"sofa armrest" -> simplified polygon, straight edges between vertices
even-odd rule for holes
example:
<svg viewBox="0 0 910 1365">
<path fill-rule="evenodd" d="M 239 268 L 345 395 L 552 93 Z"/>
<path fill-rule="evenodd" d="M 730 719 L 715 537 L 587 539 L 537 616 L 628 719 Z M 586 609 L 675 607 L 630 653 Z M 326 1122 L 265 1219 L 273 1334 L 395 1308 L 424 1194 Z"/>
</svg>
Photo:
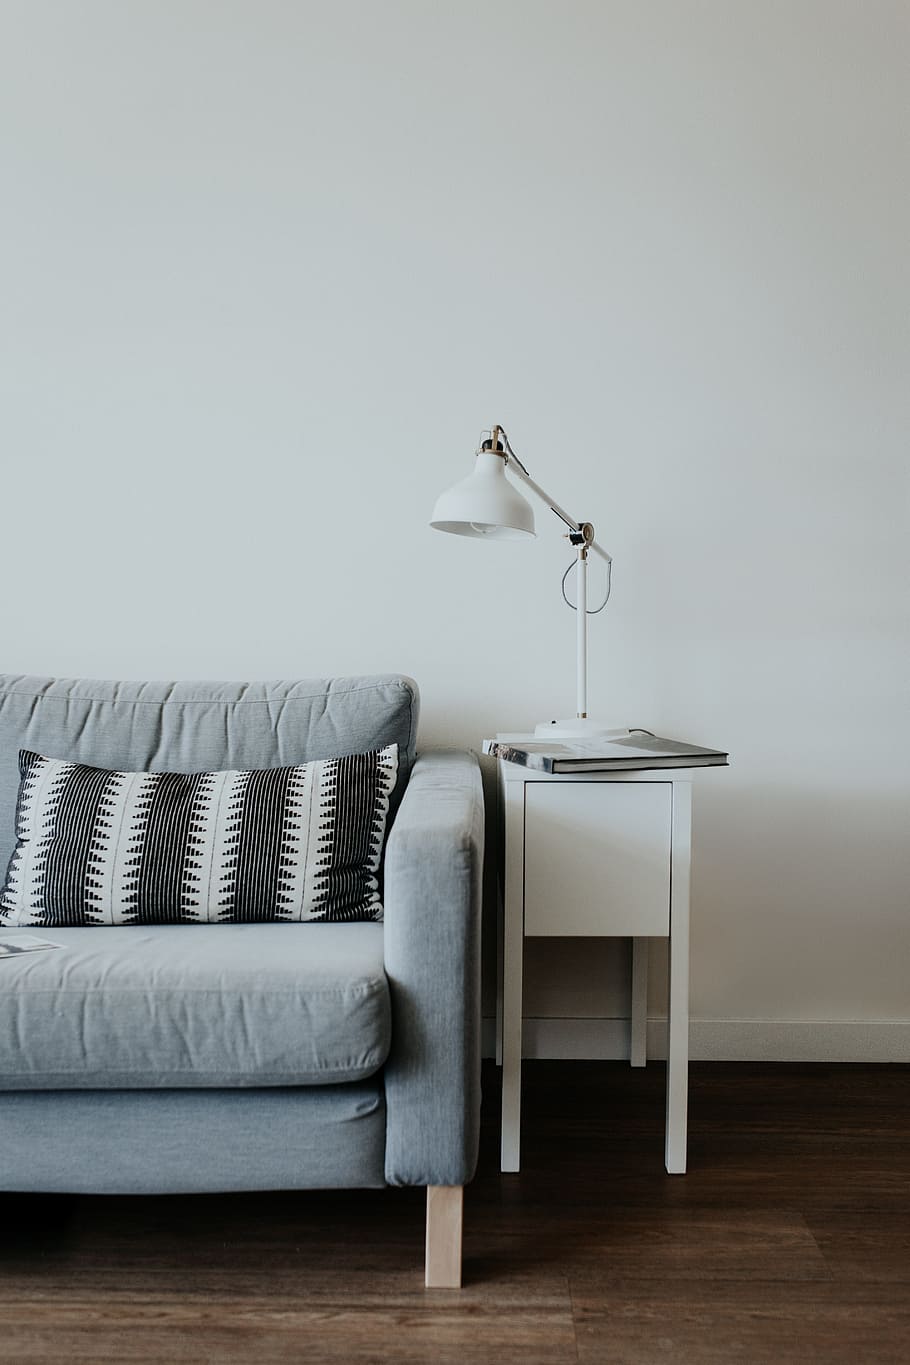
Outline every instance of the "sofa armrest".
<svg viewBox="0 0 910 1365">
<path fill-rule="evenodd" d="M 473 753 L 437 749 L 418 756 L 388 840 L 384 863 L 385 965 L 392 998 L 392 1048 L 385 1070 L 387 1114 L 386 1179 L 392 1185 L 462 1185 L 473 1176 L 477 1158 L 480 1112 L 480 984 L 481 894 L 484 832 L 483 797 L 479 765 Z"/>
</svg>

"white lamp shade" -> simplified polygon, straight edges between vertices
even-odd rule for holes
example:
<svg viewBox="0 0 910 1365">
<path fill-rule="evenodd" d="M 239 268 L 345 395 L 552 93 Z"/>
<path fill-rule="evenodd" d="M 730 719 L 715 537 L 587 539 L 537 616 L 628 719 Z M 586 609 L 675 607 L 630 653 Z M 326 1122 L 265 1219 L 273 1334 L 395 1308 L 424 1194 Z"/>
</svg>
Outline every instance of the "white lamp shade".
<svg viewBox="0 0 910 1365">
<path fill-rule="evenodd" d="M 491 451 L 482 451 L 477 454 L 473 473 L 440 495 L 436 503 L 430 524 L 435 529 L 463 536 L 502 540 L 513 540 L 535 535 L 534 514 L 530 504 L 506 477 L 504 457 Z"/>
</svg>

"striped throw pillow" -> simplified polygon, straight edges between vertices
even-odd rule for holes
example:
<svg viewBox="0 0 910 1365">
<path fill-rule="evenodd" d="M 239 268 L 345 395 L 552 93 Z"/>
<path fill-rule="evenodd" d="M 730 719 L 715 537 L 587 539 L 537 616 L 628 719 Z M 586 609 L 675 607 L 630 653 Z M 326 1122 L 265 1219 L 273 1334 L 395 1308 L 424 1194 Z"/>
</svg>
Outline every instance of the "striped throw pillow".
<svg viewBox="0 0 910 1365">
<path fill-rule="evenodd" d="M 184 774 L 112 771 L 23 751 L 20 755 L 21 782 L 17 808 L 17 843 L 0 897 L 0 924 L 9 927 L 200 923 L 382 920 L 378 875 L 391 793 L 397 776 L 397 744 L 373 752 L 274 769 Z"/>
</svg>

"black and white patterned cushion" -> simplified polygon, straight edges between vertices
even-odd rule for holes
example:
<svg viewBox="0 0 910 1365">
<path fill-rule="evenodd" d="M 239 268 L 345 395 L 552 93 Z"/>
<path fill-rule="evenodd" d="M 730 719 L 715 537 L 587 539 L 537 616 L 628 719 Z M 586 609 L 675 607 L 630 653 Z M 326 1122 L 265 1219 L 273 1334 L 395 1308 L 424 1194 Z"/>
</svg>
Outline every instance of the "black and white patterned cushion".
<svg viewBox="0 0 910 1365">
<path fill-rule="evenodd" d="M 6 926 L 382 920 L 378 875 L 390 797 L 397 775 L 397 744 L 374 752 L 274 769 L 186 774 L 111 771 L 22 751 L 20 757 L 21 782 L 17 810 L 17 841 L 0 898 L 0 923 Z"/>
</svg>

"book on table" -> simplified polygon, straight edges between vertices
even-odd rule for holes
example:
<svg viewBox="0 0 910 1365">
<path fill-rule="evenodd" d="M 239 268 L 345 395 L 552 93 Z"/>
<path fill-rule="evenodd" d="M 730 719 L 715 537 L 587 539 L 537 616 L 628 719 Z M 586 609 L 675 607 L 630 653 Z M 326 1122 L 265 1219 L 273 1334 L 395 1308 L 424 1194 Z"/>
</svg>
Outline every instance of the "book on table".
<svg viewBox="0 0 910 1365">
<path fill-rule="evenodd" d="M 624 734 L 604 740 L 580 740 L 548 741 L 532 738 L 488 739 L 483 742 L 483 753 L 533 770 L 548 773 L 568 773 L 723 766 L 728 764 L 729 753 L 656 736 L 647 731 L 631 730 Z"/>
</svg>

